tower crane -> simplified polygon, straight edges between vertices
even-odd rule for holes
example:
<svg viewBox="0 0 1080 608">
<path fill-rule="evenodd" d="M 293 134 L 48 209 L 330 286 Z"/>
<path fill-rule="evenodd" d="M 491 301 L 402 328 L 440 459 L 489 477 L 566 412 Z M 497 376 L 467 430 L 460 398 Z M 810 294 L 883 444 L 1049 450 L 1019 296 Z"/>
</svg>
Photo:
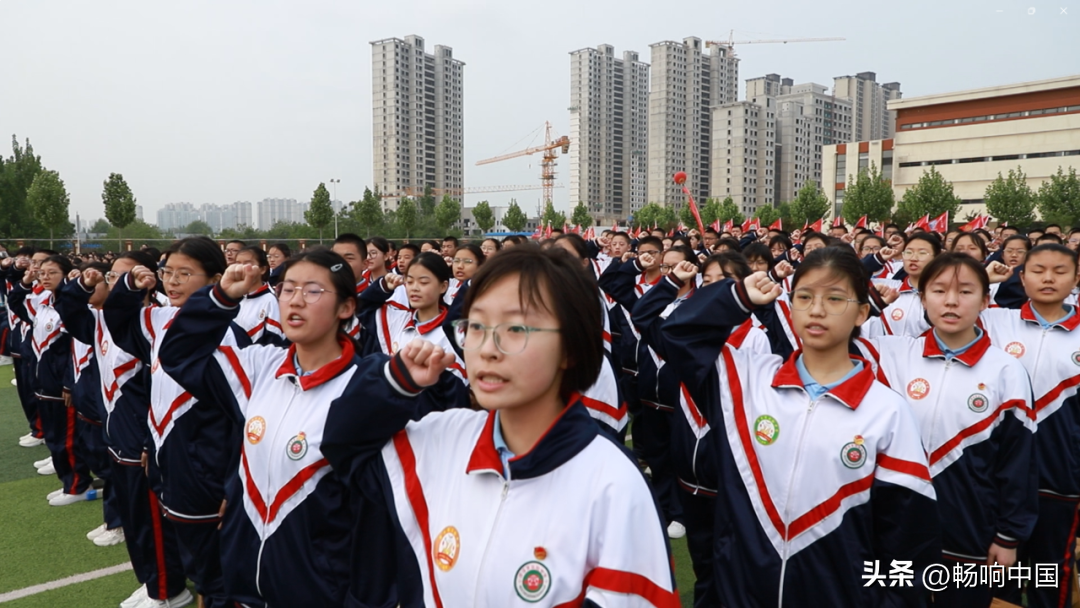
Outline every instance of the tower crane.
<svg viewBox="0 0 1080 608">
<path fill-rule="evenodd" d="M 728 40 L 724 41 L 707 41 L 706 44 L 710 46 L 720 46 L 729 48 L 732 57 L 736 56 L 733 45 L 752 44 L 779 43 L 825 42 L 838 41 L 844 41 L 847 39 L 840 37 L 803 38 L 789 39 L 776 39 L 746 40 L 738 41 L 734 40 L 734 30 L 730 30 Z"/>
<path fill-rule="evenodd" d="M 543 145 L 534 146 L 514 152 L 478 161 L 475 165 L 483 165 L 537 153 L 543 151 L 541 182 L 543 190 L 543 199 L 545 203 L 552 200 L 552 190 L 554 186 L 556 159 L 560 151 L 564 154 L 569 153 L 570 139 L 565 135 L 553 140 L 551 122 L 545 122 L 545 141 Z"/>
</svg>

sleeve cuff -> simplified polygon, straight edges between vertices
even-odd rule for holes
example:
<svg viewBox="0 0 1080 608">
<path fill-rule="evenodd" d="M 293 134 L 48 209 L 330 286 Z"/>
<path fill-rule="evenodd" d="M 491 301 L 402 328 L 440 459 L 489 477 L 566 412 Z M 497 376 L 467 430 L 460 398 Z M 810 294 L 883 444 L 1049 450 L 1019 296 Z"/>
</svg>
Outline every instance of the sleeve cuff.
<svg viewBox="0 0 1080 608">
<path fill-rule="evenodd" d="M 666 280 L 672 284 L 676 289 L 680 289 L 685 286 L 685 282 L 673 274 L 669 272 L 666 276 Z"/>
<path fill-rule="evenodd" d="M 995 534 L 994 543 L 1004 548 L 1011 549 L 1018 547 L 1020 541 L 1016 539 L 1006 536 L 1000 533 Z"/>
<path fill-rule="evenodd" d="M 81 275 L 76 281 L 78 286 L 84 293 L 91 294 L 94 292 L 94 288 L 88 288 L 85 284 Z"/>
<path fill-rule="evenodd" d="M 874 286 L 871 280 L 869 288 L 869 298 L 872 311 L 876 313 L 875 317 L 879 315 L 888 307 L 881 295 Z"/>
<path fill-rule="evenodd" d="M 239 306 L 241 300 L 232 299 L 223 289 L 221 289 L 219 284 L 215 284 L 210 291 L 211 300 L 220 308 L 225 309 L 233 309 Z"/>
<path fill-rule="evenodd" d="M 399 354 L 394 354 L 386 364 L 384 372 L 385 376 L 393 388 L 400 394 L 407 397 L 414 397 L 420 394 L 423 390 L 411 377 Z"/>
<path fill-rule="evenodd" d="M 733 281 L 732 292 L 736 302 L 744 312 L 749 314 L 758 307 L 750 300 L 745 288 L 745 287 L 741 281 Z"/>
</svg>

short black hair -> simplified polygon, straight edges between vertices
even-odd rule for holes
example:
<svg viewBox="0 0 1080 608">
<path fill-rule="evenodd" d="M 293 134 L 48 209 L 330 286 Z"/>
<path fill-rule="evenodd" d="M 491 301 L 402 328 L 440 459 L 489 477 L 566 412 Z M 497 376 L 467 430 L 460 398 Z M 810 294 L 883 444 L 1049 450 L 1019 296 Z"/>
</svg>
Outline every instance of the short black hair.
<svg viewBox="0 0 1080 608">
<path fill-rule="evenodd" d="M 664 249 L 662 240 L 660 238 L 653 236 L 644 236 L 639 239 L 637 246 L 639 252 L 641 248 L 646 245 L 651 244 L 657 247 L 662 253 Z"/>
<path fill-rule="evenodd" d="M 358 251 L 366 254 L 366 243 L 364 239 L 355 233 L 341 233 L 333 242 L 333 244 L 351 244 L 357 247 Z"/>
<path fill-rule="evenodd" d="M 1041 253 L 1051 252 L 1065 255 L 1071 259 L 1075 268 L 1078 264 L 1078 253 L 1061 244 L 1055 243 L 1045 243 L 1037 246 L 1028 251 L 1024 260 L 1025 265 L 1032 256 Z"/>
<path fill-rule="evenodd" d="M 775 259 L 769 247 L 759 242 L 755 242 L 746 246 L 741 253 L 748 261 L 753 258 L 760 258 L 766 262 L 771 270 L 775 263 Z"/>
<path fill-rule="evenodd" d="M 453 236 L 447 236 L 442 239 L 442 243 L 452 242 L 455 247 L 456 247 L 460 244 L 457 238 Z"/>
</svg>

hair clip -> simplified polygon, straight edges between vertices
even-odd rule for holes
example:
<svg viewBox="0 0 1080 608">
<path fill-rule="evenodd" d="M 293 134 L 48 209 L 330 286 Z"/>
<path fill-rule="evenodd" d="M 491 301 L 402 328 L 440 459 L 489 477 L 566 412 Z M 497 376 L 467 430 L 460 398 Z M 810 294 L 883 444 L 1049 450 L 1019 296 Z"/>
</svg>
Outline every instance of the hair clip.
<svg viewBox="0 0 1080 608">
<path fill-rule="evenodd" d="M 334 265 L 329 269 L 333 272 L 337 272 L 340 271 L 343 267 L 343 263 L 338 263 Z"/>
</svg>

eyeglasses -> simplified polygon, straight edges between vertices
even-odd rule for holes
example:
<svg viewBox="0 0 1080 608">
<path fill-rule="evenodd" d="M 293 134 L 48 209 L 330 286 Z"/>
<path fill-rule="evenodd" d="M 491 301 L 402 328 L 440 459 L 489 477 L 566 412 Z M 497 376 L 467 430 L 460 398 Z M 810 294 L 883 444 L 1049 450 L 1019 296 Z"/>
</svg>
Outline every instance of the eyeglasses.
<svg viewBox="0 0 1080 608">
<path fill-rule="evenodd" d="M 1008 255 L 1023 255 L 1027 253 L 1027 249 L 1014 249 L 1010 248 L 1004 250 L 1004 253 Z"/>
<path fill-rule="evenodd" d="M 850 302 L 858 302 L 858 299 L 846 298 L 839 295 L 831 294 L 829 295 L 821 296 L 822 306 L 826 313 L 830 315 L 839 315 L 845 312 Z M 817 297 L 812 293 L 805 291 L 797 291 L 792 295 L 791 302 L 791 309 L 799 311 L 806 311 L 812 308 Z"/>
<path fill-rule="evenodd" d="M 107 285 L 111 285 L 120 276 L 119 273 L 110 271 L 104 275 L 104 280 Z"/>
<path fill-rule="evenodd" d="M 240 252 L 242 250 L 239 248 L 227 248 L 223 251 L 228 254 L 234 254 L 234 255 Z"/>
<path fill-rule="evenodd" d="M 865 253 L 876 253 L 878 252 L 883 248 L 880 246 L 864 246 L 861 250 Z"/>
<path fill-rule="evenodd" d="M 668 273 L 676 267 L 675 265 L 660 264 L 659 268 L 662 273 Z"/>
<path fill-rule="evenodd" d="M 655 256 L 660 254 L 660 250 L 639 250 L 637 255 L 643 255 L 647 254 Z"/>
<path fill-rule="evenodd" d="M 288 302 L 293 299 L 295 293 L 300 292 L 304 301 L 309 304 L 313 304 L 319 301 L 324 293 L 337 293 L 332 290 L 322 288 L 310 287 L 304 289 L 300 289 L 291 285 L 282 285 L 278 296 L 280 301 Z"/>
<path fill-rule="evenodd" d="M 457 264 L 467 265 L 471 265 L 475 263 L 475 260 L 468 258 L 453 258 L 452 263 Z"/>
<path fill-rule="evenodd" d="M 931 258 L 934 254 L 932 252 L 923 250 L 916 251 L 912 250 L 904 250 L 902 253 L 902 257 L 905 259 L 910 259 L 923 260 Z"/>
<path fill-rule="evenodd" d="M 209 275 L 203 274 L 193 273 L 185 271 L 176 271 L 166 268 L 158 269 L 157 273 L 160 279 L 164 282 L 174 282 L 180 284 L 184 284 L 188 282 L 192 276 L 201 276 L 205 277 Z"/>
<path fill-rule="evenodd" d="M 505 355 L 512 355 L 520 353 L 527 347 L 529 335 L 534 332 L 560 332 L 560 329 L 540 328 L 532 327 L 521 324 L 505 323 L 491 327 L 465 319 L 453 321 L 455 341 L 461 349 L 470 351 L 480 349 L 486 341 L 487 335 L 491 331 L 496 348 Z"/>
</svg>

